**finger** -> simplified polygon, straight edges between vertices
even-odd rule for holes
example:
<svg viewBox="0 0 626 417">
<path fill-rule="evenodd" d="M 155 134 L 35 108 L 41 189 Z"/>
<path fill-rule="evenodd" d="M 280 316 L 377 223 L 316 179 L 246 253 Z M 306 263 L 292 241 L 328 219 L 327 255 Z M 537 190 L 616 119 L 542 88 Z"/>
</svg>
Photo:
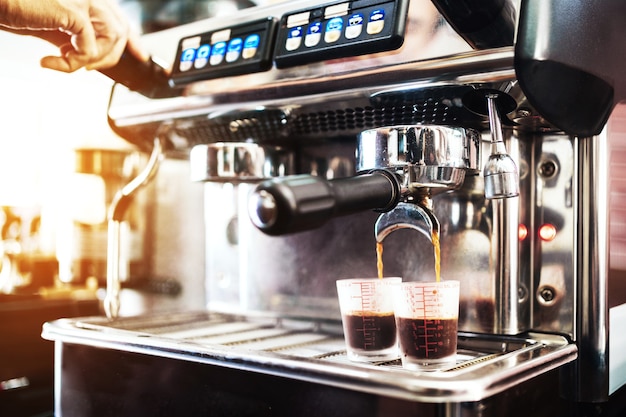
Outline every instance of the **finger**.
<svg viewBox="0 0 626 417">
<path fill-rule="evenodd" d="M 90 59 L 86 56 L 81 54 L 76 54 L 75 51 L 71 45 L 66 45 L 60 49 L 68 51 L 59 56 L 45 56 L 40 60 L 40 64 L 42 67 L 63 72 L 70 73 L 75 71 L 88 65 Z"/>
<path fill-rule="evenodd" d="M 71 34 L 71 43 L 77 54 L 81 54 L 90 57 L 96 57 L 99 53 L 97 42 L 97 35 L 95 29 L 92 24 L 89 15 L 81 17 L 83 18 L 76 21 L 81 23 L 68 29 Z"/>
<path fill-rule="evenodd" d="M 40 61 L 40 65 L 44 68 L 46 68 L 58 71 L 69 73 L 73 72 L 80 68 L 80 66 L 72 65 L 74 64 L 66 59 L 66 58 L 58 56 L 44 56 Z"/>
<path fill-rule="evenodd" d="M 91 60 L 87 66 L 87 69 L 101 69 L 113 66 L 118 62 L 125 49 L 129 33 L 129 26 L 124 16 L 118 8 L 116 3 L 110 2 L 104 2 L 93 5 L 91 9 L 91 20 L 96 38 L 96 42 L 98 49 L 98 55 Z"/>
<path fill-rule="evenodd" d="M 127 43 L 126 48 L 130 53 L 141 61 L 145 62 L 150 59 L 150 54 L 144 49 L 142 44 L 141 44 L 139 36 L 135 32 L 131 32 L 128 39 Z"/>
<path fill-rule="evenodd" d="M 97 41 L 100 52 L 99 56 L 89 62 L 85 67 L 90 70 L 97 69 L 102 69 L 111 67 L 118 63 L 119 60 L 123 53 L 126 46 L 126 38 L 119 37 L 114 39 L 110 38 L 99 38 Z"/>
<path fill-rule="evenodd" d="M 70 43 L 66 43 L 60 46 L 60 56 L 45 56 L 40 62 L 42 67 L 65 72 L 73 72 L 83 67 L 87 69 L 104 69 L 115 65 L 119 60 L 124 51 L 125 45 L 125 38 L 117 37 L 102 37 L 97 40 L 98 53 L 94 55 L 79 53 L 76 49 L 75 42 Z"/>
<path fill-rule="evenodd" d="M 73 28 L 69 36 L 67 29 L 59 32 L 69 40 L 59 46 L 60 50 L 60 56 L 45 56 L 39 61 L 42 67 L 64 72 L 73 72 L 85 66 L 90 62 L 99 58 L 99 51 L 97 43 L 95 30 L 91 24 L 72 26 L 80 28 L 76 33 Z M 62 37 L 55 34 L 55 38 L 50 40 L 62 39 Z"/>
</svg>

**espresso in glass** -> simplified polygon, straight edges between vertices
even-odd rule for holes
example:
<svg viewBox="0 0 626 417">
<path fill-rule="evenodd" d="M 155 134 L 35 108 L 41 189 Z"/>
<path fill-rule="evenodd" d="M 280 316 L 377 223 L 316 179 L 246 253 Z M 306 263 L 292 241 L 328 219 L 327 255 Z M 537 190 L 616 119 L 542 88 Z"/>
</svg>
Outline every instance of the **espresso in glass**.
<svg viewBox="0 0 626 417">
<path fill-rule="evenodd" d="M 433 319 L 409 318 L 397 317 L 397 324 L 399 336 L 401 357 L 413 358 L 416 363 L 421 361 L 425 366 L 434 361 L 448 358 L 455 355 L 457 350 L 457 319 Z"/>
<path fill-rule="evenodd" d="M 459 300 L 459 281 L 440 281 L 438 282 L 406 282 L 401 284 L 396 288 L 394 301 L 400 356 L 404 368 L 415 370 L 434 370 L 453 365 L 456 361 Z"/>
<path fill-rule="evenodd" d="M 366 351 L 371 351 L 384 350 L 396 346 L 396 327 L 395 316 L 392 312 L 388 313 L 354 312 L 343 317 L 346 341 L 348 345 L 355 349 Z"/>
<path fill-rule="evenodd" d="M 396 324 L 393 303 L 393 287 L 401 282 L 401 278 L 393 278 L 370 278 L 337 280 L 337 287 L 347 354 L 350 360 L 360 362 L 377 362 L 398 359 Z"/>
</svg>

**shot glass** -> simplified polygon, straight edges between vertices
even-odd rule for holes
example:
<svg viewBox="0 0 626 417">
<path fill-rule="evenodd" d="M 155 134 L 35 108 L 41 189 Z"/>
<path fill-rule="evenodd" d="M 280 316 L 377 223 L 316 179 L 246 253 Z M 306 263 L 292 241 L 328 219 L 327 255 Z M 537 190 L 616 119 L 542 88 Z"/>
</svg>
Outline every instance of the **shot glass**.
<svg viewBox="0 0 626 417">
<path fill-rule="evenodd" d="M 337 281 L 338 295 L 346 344 L 347 355 L 350 360 L 358 362 L 374 362 L 398 359 L 396 324 L 393 303 L 393 287 L 401 284 L 401 277 L 392 278 L 381 278 L 345 279 Z"/>
<path fill-rule="evenodd" d="M 400 284 L 395 288 L 394 295 L 395 312 L 398 335 L 400 357 L 404 368 L 412 370 L 434 370 L 444 368 L 455 363 L 457 350 L 458 317 L 459 307 L 459 281 L 441 281 L 439 282 L 405 282 Z"/>
</svg>

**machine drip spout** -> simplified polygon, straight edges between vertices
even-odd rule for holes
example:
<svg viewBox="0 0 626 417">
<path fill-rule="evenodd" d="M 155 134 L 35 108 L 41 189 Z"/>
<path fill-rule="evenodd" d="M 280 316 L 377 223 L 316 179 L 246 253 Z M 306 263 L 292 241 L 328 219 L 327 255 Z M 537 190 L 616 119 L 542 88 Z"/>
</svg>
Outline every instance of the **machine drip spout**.
<svg viewBox="0 0 626 417">
<path fill-rule="evenodd" d="M 433 243 L 433 236 L 438 236 L 440 231 L 440 225 L 432 210 L 432 200 L 428 197 L 424 196 L 420 201 L 414 202 L 401 202 L 393 209 L 380 215 L 376 221 L 374 230 L 377 243 L 382 243 L 385 238 L 391 233 L 400 229 L 413 229 L 423 234 Z"/>
<path fill-rule="evenodd" d="M 402 229 L 411 229 L 422 233 L 431 243 L 433 247 L 435 259 L 435 274 L 438 282 L 440 278 L 440 224 L 432 209 L 432 201 L 428 192 L 415 195 L 409 195 L 393 209 L 380 215 L 376 221 L 374 229 L 377 246 L 376 247 L 378 259 L 377 264 L 379 277 L 383 277 L 384 273 L 382 260 L 383 240 L 390 234 L 395 231 Z"/>
</svg>

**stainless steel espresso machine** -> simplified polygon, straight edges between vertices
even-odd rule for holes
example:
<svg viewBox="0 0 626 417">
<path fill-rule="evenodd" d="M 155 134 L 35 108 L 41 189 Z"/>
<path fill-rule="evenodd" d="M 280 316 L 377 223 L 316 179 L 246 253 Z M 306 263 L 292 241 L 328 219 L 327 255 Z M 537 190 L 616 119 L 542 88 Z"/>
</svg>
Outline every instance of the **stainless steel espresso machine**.
<svg viewBox="0 0 626 417">
<path fill-rule="evenodd" d="M 611 201 L 612 183 L 619 171 L 610 155 L 619 147 L 619 135 L 608 128 L 611 113 L 626 92 L 623 69 L 626 6 L 615 0 L 592 6 L 571 0 L 475 1 L 384 0 L 321 1 L 299 0 L 247 9 L 225 18 L 204 20 L 144 37 L 145 42 L 168 71 L 143 72 L 138 85 L 131 75 L 114 87 L 107 117 L 117 133 L 154 157 L 132 192 L 155 173 L 160 157 L 188 160 L 192 181 L 202 182 L 205 216 L 186 220 L 204 226 L 204 272 L 205 310 L 119 318 L 115 270 L 109 278 L 108 316 L 56 321 L 44 325 L 43 337 L 56 343 L 56 413 L 60 416 L 116 415 L 359 416 L 512 416 L 619 415 L 626 408 L 626 342 L 623 337 L 626 295 L 619 292 L 622 271 L 610 268 L 611 228 L 621 211 Z M 376 245 L 382 244 L 385 276 L 400 276 L 407 281 L 435 277 L 434 235 L 440 242 L 440 276 L 462 282 L 457 363 L 436 372 L 407 371 L 396 361 L 357 365 L 346 358 L 334 280 L 377 275 Z M 183 254 L 199 242 L 185 242 L 177 249 Z"/>
</svg>

